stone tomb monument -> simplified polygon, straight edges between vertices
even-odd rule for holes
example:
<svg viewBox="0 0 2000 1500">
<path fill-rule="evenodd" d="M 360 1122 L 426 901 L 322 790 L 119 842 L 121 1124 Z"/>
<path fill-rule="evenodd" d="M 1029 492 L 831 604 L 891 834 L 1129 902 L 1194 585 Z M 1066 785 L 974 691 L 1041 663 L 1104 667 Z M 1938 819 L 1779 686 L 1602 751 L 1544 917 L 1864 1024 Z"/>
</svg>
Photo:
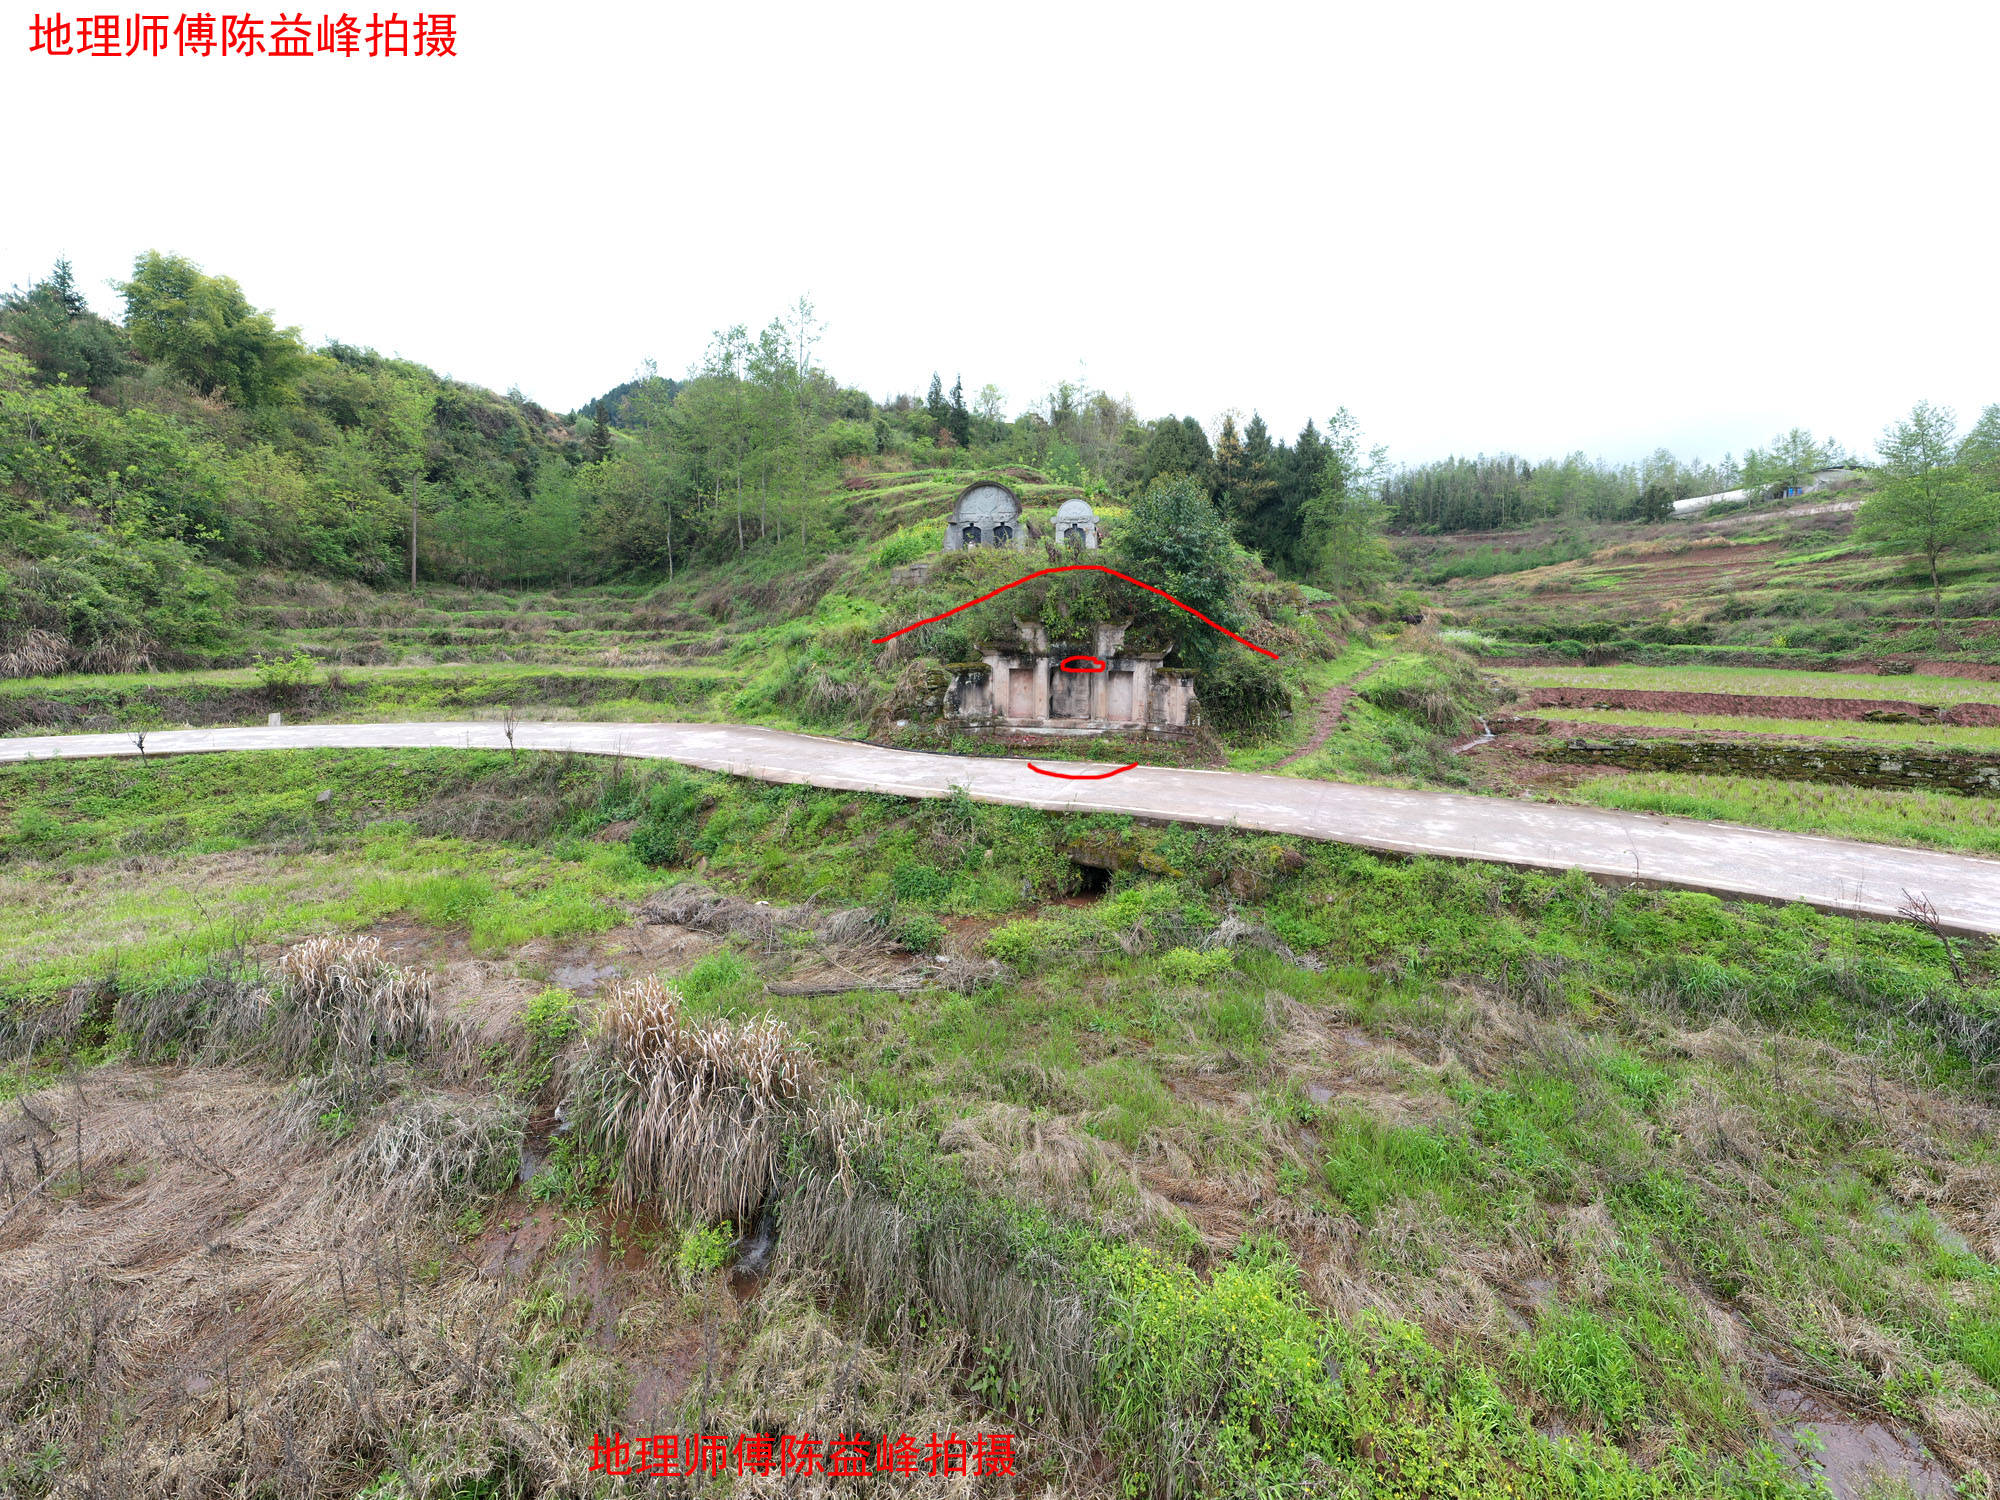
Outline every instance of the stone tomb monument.
<svg viewBox="0 0 2000 1500">
<path fill-rule="evenodd" d="M 1050 645 L 1045 628 L 1034 622 L 1019 621 L 1024 650 L 991 646 L 981 649 L 982 662 L 954 667 L 944 701 L 947 715 L 971 728 L 1056 735 L 1098 735 L 1110 732 L 1134 732 L 1178 736 L 1187 734 L 1194 719 L 1195 700 L 1192 672 L 1161 667 L 1163 653 L 1119 654 L 1127 626 L 1120 624 L 1098 624 L 1091 654 L 1106 665 L 1102 671 L 1062 671 L 1061 662 L 1079 653 L 1073 647 Z"/>
<path fill-rule="evenodd" d="M 1098 522 L 1093 509 L 1088 502 L 1079 497 L 1062 502 L 1057 510 L 1054 520 L 1054 530 L 1057 541 L 1066 548 L 1074 547 L 1086 550 L 1097 550 L 1100 544 Z"/>
<path fill-rule="evenodd" d="M 1006 486 L 990 481 L 982 481 L 967 488 L 958 498 L 946 526 L 944 550 L 953 551 L 984 547 L 1004 547 L 1019 549 L 1024 546 L 1026 528 L 1021 518 L 1022 507 L 1018 497 Z"/>
</svg>

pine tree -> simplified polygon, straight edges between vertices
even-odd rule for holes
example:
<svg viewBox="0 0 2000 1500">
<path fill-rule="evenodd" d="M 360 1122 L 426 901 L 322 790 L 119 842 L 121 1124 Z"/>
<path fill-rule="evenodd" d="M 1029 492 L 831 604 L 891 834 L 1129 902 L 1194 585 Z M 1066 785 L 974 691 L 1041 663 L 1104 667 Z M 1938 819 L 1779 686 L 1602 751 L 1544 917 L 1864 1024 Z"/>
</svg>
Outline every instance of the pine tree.
<svg viewBox="0 0 2000 1500">
<path fill-rule="evenodd" d="M 1269 512 L 1276 502 L 1277 488 L 1275 473 L 1277 458 L 1267 427 L 1260 414 L 1254 412 L 1244 431 L 1240 474 L 1234 485 L 1230 517 L 1240 540 L 1253 551 L 1264 552 L 1263 536 L 1274 527 Z"/>
<path fill-rule="evenodd" d="M 58 301 L 71 319 L 83 316 L 89 309 L 86 301 L 76 288 L 71 264 L 65 257 L 57 260 L 50 276 L 43 285 L 54 299 Z"/>
<path fill-rule="evenodd" d="M 613 444 L 606 415 L 604 402 L 601 398 L 593 404 L 593 427 L 587 442 L 587 453 L 591 462 L 602 462 L 608 455 Z"/>
<path fill-rule="evenodd" d="M 961 376 L 956 377 L 950 395 L 950 405 L 946 420 L 946 426 L 957 446 L 963 449 L 969 447 L 971 426 L 970 414 L 964 402 Z"/>
<path fill-rule="evenodd" d="M 1246 466 L 1242 442 L 1236 428 L 1234 415 L 1226 413 L 1214 448 L 1215 499 L 1225 519 L 1235 516 L 1236 493 L 1244 477 Z"/>
<path fill-rule="evenodd" d="M 925 405 L 934 435 L 946 428 L 949 410 L 939 374 L 934 372 L 930 382 Z"/>
</svg>

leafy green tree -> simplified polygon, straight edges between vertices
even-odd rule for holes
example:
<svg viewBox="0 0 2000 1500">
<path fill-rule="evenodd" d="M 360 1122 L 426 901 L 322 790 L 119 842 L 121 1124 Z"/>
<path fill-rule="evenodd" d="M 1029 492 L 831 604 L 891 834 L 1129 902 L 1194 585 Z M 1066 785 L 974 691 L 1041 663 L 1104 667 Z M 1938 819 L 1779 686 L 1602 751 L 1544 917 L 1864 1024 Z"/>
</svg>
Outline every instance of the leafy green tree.
<svg viewBox="0 0 2000 1500">
<path fill-rule="evenodd" d="M 1337 591 L 1358 593 L 1374 586 L 1393 569 L 1394 558 L 1382 536 L 1388 515 L 1377 493 L 1376 481 L 1384 462 L 1383 450 L 1362 451 L 1358 424 L 1346 408 L 1339 408 L 1329 422 L 1326 437 L 1317 441 L 1318 487 L 1301 507 L 1298 539 L 1292 552 L 1296 568 Z"/>
<path fill-rule="evenodd" d="M 278 329 L 269 315 L 252 308 L 234 279 L 206 275 L 186 258 L 149 251 L 138 257 L 132 279 L 119 285 L 126 302 L 128 336 L 141 355 L 165 365 L 203 394 L 223 394 L 235 405 L 246 408 L 286 404 L 295 399 L 293 383 L 305 363 L 297 328 Z"/>
<path fill-rule="evenodd" d="M 1236 490 L 1243 480 L 1245 461 L 1242 440 L 1237 430 L 1234 412 L 1224 413 L 1221 428 L 1215 443 L 1212 458 L 1215 499 L 1225 517 L 1233 515 Z"/>
<path fill-rule="evenodd" d="M 1321 487 L 1306 504 L 1302 518 L 1302 538 L 1299 550 L 1306 574 L 1333 592 L 1353 594 L 1371 590 L 1392 572 L 1396 561 L 1384 538 L 1387 513 L 1379 497 L 1348 480 L 1339 466 L 1330 464 L 1323 469 Z"/>
<path fill-rule="evenodd" d="M 1878 447 L 1883 477 L 1879 490 L 1862 503 L 1854 536 L 1881 553 L 1922 558 L 1930 579 L 1934 620 L 1942 618 L 1940 559 L 1950 553 L 1980 550 L 1991 544 L 1996 521 L 2000 521 L 2000 496 L 1992 484 L 1960 464 L 1955 417 L 1950 409 L 1919 400 L 1909 416 L 1888 427 Z"/>
<path fill-rule="evenodd" d="M 600 398 L 593 404 L 593 425 L 586 447 L 587 459 L 592 462 L 601 462 L 608 456 L 612 442 L 604 401 Z"/>
<path fill-rule="evenodd" d="M 1221 624 L 1237 628 L 1240 569 L 1234 553 L 1229 528 L 1214 505 L 1202 480 L 1182 471 L 1157 479 L 1137 498 L 1121 528 L 1114 551 L 1120 570 L 1163 590 Z M 1184 612 L 1149 597 L 1138 607 L 1150 613 L 1183 657 L 1202 663 L 1213 659 L 1217 643 L 1240 649 Z"/>
<path fill-rule="evenodd" d="M 127 342 L 117 326 L 93 314 L 75 284 L 69 261 L 58 259 L 50 276 L 26 291 L 17 288 L 0 299 L 0 334 L 4 334 L 34 365 L 44 380 L 101 389 L 130 366 Z"/>
<path fill-rule="evenodd" d="M 1276 560 L 1273 548 L 1283 534 L 1282 518 L 1277 511 L 1278 499 L 1277 472 L 1281 456 L 1260 413 L 1254 413 L 1244 430 L 1239 471 L 1227 495 L 1228 513 L 1239 539 L 1248 548 L 1264 556 L 1267 562 Z"/>
<path fill-rule="evenodd" d="M 1810 431 L 1794 427 L 1787 433 L 1774 438 L 1768 448 L 1746 450 L 1742 465 L 1742 484 L 1744 488 L 1776 495 L 1808 486 L 1816 470 L 1837 466 L 1847 461 L 1844 451 L 1836 441 L 1816 439 Z"/>
<path fill-rule="evenodd" d="M 1152 423 L 1136 478 L 1139 485 L 1146 486 L 1163 477 L 1176 474 L 1186 475 L 1194 479 L 1205 493 L 1212 494 L 1214 481 L 1213 457 L 1207 437 L 1199 422 L 1194 417 L 1176 418 L 1171 415 Z"/>
<path fill-rule="evenodd" d="M 2000 404 L 1989 404 L 1983 410 L 1979 419 L 1967 433 L 1958 450 L 1958 462 L 1990 488 L 2000 489 Z"/>
</svg>

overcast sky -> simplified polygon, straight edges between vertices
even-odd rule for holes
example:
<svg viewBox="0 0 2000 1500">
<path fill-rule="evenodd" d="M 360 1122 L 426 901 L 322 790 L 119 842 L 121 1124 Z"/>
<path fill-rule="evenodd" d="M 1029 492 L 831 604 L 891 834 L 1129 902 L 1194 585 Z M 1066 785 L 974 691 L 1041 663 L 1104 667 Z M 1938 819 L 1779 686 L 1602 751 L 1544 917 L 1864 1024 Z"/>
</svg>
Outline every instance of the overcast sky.
<svg viewBox="0 0 2000 1500">
<path fill-rule="evenodd" d="M 53 59 L 29 54 L 32 6 L 0 0 L 13 24 L 0 64 L 14 144 L 0 219 L 0 286 L 33 280 L 67 254 L 100 311 L 119 308 L 108 284 L 149 246 L 188 254 L 316 341 L 337 336 L 568 410 L 654 361 L 678 374 L 722 324 L 762 325 L 803 291 L 825 318 L 824 364 L 877 396 L 962 372 L 969 393 L 996 382 L 1014 413 L 1066 376 L 1129 395 L 1144 416 L 1258 409 L 1283 433 L 1344 404 L 1402 462 L 1472 451 L 1721 454 L 1800 424 L 1861 449 L 1919 396 L 1954 404 L 1965 422 L 2000 395 L 1994 68 L 2000 5 L 1717 4 L 750 6 L 459 0 L 457 59 Z"/>
</svg>

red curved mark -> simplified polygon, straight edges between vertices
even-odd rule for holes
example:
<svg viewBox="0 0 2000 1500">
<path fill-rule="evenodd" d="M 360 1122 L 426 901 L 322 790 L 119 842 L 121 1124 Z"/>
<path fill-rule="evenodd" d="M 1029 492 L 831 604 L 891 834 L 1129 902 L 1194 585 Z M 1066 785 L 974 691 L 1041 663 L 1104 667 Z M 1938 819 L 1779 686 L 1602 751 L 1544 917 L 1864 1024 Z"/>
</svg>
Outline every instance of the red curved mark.
<svg viewBox="0 0 2000 1500">
<path fill-rule="evenodd" d="M 1034 578 L 1064 571 L 1087 570 L 1103 572 L 1158 595 L 1223 634 L 1254 651 L 1278 660 L 1278 653 L 1258 645 L 1235 633 L 1163 590 L 1104 565 L 1088 564 L 1074 564 L 1041 569 L 934 617 L 920 621 L 879 638 L 873 638 L 872 643 L 883 644 L 922 626 L 942 620 L 970 608 Z"/>
<path fill-rule="evenodd" d="M 1103 773 L 1064 773 L 1046 770 L 1028 761 L 1028 769 L 1043 775 L 1062 779 L 1081 780 L 1090 780 L 1105 779 L 1135 768 L 1139 763 L 1131 763 Z"/>
<path fill-rule="evenodd" d="M 1108 670 L 1108 663 L 1097 657 L 1085 654 L 1072 656 L 1064 659 L 1057 667 L 1061 671 L 1078 674 L 1094 674 Z M 1071 667 L 1071 662 L 1086 662 L 1095 664 L 1089 666 Z"/>
</svg>

